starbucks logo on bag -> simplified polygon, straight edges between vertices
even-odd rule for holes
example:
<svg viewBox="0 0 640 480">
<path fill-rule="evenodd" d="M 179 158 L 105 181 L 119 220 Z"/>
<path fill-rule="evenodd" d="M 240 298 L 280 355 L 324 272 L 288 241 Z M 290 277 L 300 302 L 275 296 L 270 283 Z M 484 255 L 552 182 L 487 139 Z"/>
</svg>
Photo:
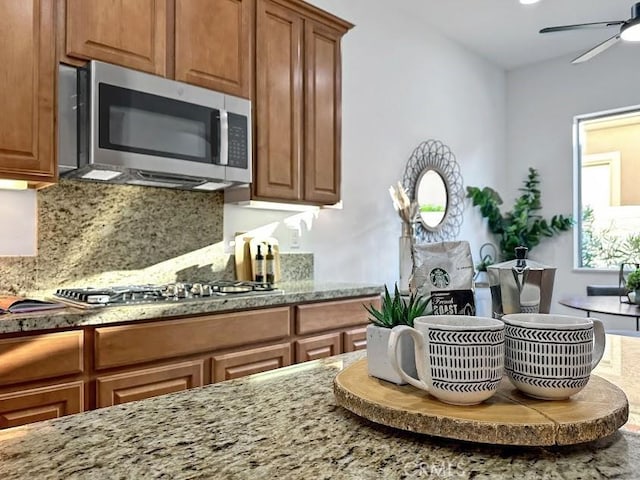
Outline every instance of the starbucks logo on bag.
<svg viewBox="0 0 640 480">
<path fill-rule="evenodd" d="M 435 268 L 430 272 L 429 276 L 431 283 L 437 288 L 446 288 L 450 283 L 450 276 L 446 271 L 441 268 Z"/>
</svg>

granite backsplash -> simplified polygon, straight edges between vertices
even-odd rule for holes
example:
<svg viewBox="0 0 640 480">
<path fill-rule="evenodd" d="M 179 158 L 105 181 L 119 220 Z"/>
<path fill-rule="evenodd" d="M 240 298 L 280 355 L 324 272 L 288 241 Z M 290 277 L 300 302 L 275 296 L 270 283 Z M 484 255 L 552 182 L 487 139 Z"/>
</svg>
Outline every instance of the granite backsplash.
<svg viewBox="0 0 640 480">
<path fill-rule="evenodd" d="M 224 252 L 223 229 L 223 194 L 219 192 L 196 192 L 137 186 L 104 184 L 61 179 L 58 184 L 38 192 L 38 254 L 34 257 L 0 257 L 0 292 L 28 295 L 39 295 L 63 286 L 97 286 L 131 284 L 162 283 L 186 281 L 232 280 L 235 276 L 234 256 Z M 281 254 L 281 281 L 293 281 L 313 278 L 313 254 Z"/>
</svg>

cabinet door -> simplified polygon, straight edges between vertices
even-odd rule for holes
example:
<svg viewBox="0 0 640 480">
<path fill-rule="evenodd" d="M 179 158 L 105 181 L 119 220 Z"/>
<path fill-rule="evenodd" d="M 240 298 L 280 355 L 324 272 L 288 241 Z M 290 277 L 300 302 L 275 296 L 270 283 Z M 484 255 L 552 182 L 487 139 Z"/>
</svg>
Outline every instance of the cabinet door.
<svg viewBox="0 0 640 480">
<path fill-rule="evenodd" d="M 73 383 L 62 384 L 14 392 L 0 395 L 0 428 L 8 428 L 44 420 L 52 419 L 67 415 L 84 411 L 84 388 L 82 382 L 71 382 Z"/>
<path fill-rule="evenodd" d="M 329 357 L 341 353 L 341 332 L 331 333 L 332 334 L 321 335 L 303 339 L 296 341 L 296 361 L 297 363 Z"/>
<path fill-rule="evenodd" d="M 21 0 L 17 1 L 3 1 L 0 10 L 0 103 L 2 110 L 0 117 L 0 178 L 22 179 L 37 182 L 54 182 L 56 175 L 54 148 L 54 100 L 55 48 L 53 0 Z"/>
<path fill-rule="evenodd" d="M 251 98 L 251 76 L 250 72 L 252 45 L 252 23 L 254 7 L 253 0 L 176 0 L 175 13 L 175 78 L 192 84 L 246 98 Z"/>
<path fill-rule="evenodd" d="M 379 296 L 351 299 L 312 303 L 303 305 L 299 305 L 295 307 L 296 316 L 295 320 L 296 332 L 303 335 L 335 329 L 362 325 L 368 323 L 368 313 L 363 305 L 371 305 L 378 309 L 380 308 L 381 301 Z"/>
<path fill-rule="evenodd" d="M 304 174 L 304 199 L 311 202 L 323 204 L 334 204 L 340 200 L 341 146 L 341 80 L 340 33 L 310 20 L 305 22 L 305 137 Z"/>
<path fill-rule="evenodd" d="M 260 198 L 282 200 L 300 200 L 302 196 L 301 160 L 302 150 L 302 111 L 303 81 L 302 74 L 303 20 L 297 14 L 267 0 L 258 0 L 256 42 L 256 126 L 257 146 L 254 179 L 254 195 Z"/>
<path fill-rule="evenodd" d="M 259 310 L 198 316 L 184 319 L 155 321 L 147 323 L 123 325 L 110 327 L 99 327 L 95 329 L 95 369 L 102 369 L 130 365 L 175 357 L 236 347 L 261 342 L 278 341 L 290 335 L 290 307 L 279 307 Z"/>
<path fill-rule="evenodd" d="M 196 360 L 180 363 L 105 376 L 101 376 L 96 379 L 96 385 L 97 391 L 96 400 L 98 408 L 105 407 L 179 391 L 185 390 L 203 385 L 204 373 L 204 360 Z"/>
<path fill-rule="evenodd" d="M 348 330 L 343 333 L 344 348 L 343 349 L 344 352 L 350 352 L 367 349 L 366 348 L 367 343 L 366 338 L 366 327 L 367 326 Z"/>
<path fill-rule="evenodd" d="M 233 379 L 290 365 L 291 363 L 291 347 L 289 343 L 281 344 L 214 356 L 212 359 L 212 374 L 213 382 L 218 382 Z"/>
<path fill-rule="evenodd" d="M 84 368 L 83 350 L 83 331 L 69 331 L 16 337 L 0 339 L 0 386 L 15 384 L 42 379 L 46 379 L 82 373 Z"/>
<path fill-rule="evenodd" d="M 167 0 L 66 0 L 66 55 L 73 57 L 98 60 L 160 75 L 166 75 L 167 9 Z"/>
</svg>

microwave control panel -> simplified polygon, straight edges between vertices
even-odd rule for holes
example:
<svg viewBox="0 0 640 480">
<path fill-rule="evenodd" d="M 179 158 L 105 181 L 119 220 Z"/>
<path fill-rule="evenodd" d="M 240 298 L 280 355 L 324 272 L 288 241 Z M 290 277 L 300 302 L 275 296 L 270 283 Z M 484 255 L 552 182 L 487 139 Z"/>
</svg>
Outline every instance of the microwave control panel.
<svg viewBox="0 0 640 480">
<path fill-rule="evenodd" d="M 229 112 L 228 115 L 228 166 L 238 168 L 244 169 L 248 168 L 249 153 L 248 148 L 248 117 Z"/>
</svg>

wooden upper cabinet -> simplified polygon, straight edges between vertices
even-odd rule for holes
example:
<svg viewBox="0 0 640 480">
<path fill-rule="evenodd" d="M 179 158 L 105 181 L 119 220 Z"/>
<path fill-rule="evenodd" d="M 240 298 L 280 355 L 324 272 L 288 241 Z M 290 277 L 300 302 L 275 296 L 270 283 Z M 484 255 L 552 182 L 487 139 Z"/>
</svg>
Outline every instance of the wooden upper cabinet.
<svg viewBox="0 0 640 480">
<path fill-rule="evenodd" d="M 254 173 L 254 192 L 256 196 L 270 199 L 293 200 L 302 200 L 301 158 L 302 152 L 303 90 L 302 50 L 303 40 L 303 20 L 298 14 L 268 0 L 258 0 L 256 24 L 256 93 L 257 167 Z"/>
<path fill-rule="evenodd" d="M 175 79 L 182 81 L 246 98 L 251 98 L 251 57 L 253 38 L 253 22 L 254 0 L 175 0 Z"/>
<path fill-rule="evenodd" d="M 255 112 L 257 144 L 252 195 L 257 199 L 296 202 L 320 205 L 334 204 L 340 200 L 341 98 L 341 68 L 340 39 L 353 25 L 299 0 L 258 0 L 256 23 L 256 71 Z"/>
<path fill-rule="evenodd" d="M 341 80 L 340 33 L 315 22 L 307 20 L 305 31 L 305 113 L 304 198 L 309 201 L 325 204 L 334 204 L 340 200 L 340 185 L 341 163 L 340 159 L 341 133 Z"/>
<path fill-rule="evenodd" d="M 98 60 L 160 75 L 167 75 L 167 8 L 168 0 L 66 0 L 66 54 L 71 57 Z"/>
<path fill-rule="evenodd" d="M 0 120 L 0 178 L 22 179 L 38 183 L 55 181 L 56 175 L 54 148 L 55 142 L 54 127 L 55 45 L 53 0 L 23 0 L 19 1 L 3 1 L 0 8 L 0 102 L 2 113 Z"/>
</svg>

